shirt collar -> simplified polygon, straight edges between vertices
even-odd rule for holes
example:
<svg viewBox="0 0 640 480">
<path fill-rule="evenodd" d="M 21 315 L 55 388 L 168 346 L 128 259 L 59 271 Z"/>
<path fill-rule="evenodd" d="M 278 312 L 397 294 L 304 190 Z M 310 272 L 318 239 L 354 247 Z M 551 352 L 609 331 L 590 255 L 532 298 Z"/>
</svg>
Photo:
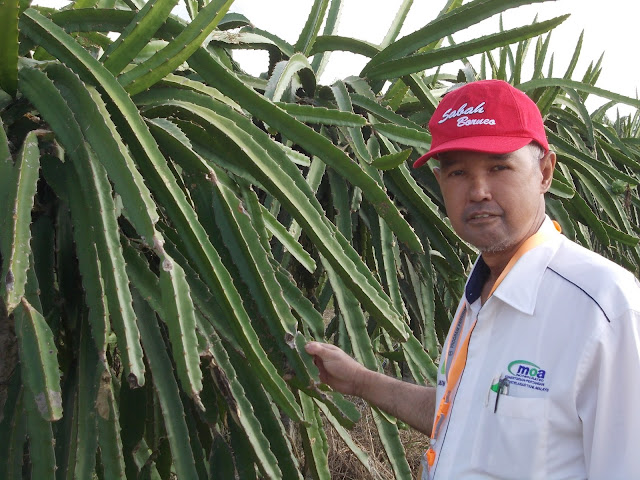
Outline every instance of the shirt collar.
<svg viewBox="0 0 640 480">
<path fill-rule="evenodd" d="M 539 230 L 551 234 L 551 239 L 523 255 L 513 267 L 492 295 L 523 313 L 530 315 L 534 313 L 538 290 L 541 284 L 545 270 L 558 247 L 561 236 L 547 215 Z M 490 272 L 484 260 L 479 256 L 470 275 L 465 287 L 465 294 L 466 300 L 470 305 L 480 298 L 483 286 Z"/>
</svg>

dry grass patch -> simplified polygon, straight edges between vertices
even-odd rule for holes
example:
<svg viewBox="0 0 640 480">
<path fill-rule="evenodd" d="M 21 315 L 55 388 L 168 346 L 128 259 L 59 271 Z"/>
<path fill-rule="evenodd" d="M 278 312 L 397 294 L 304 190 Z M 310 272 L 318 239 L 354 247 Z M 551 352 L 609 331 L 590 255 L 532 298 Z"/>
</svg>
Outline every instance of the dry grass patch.
<svg viewBox="0 0 640 480">
<path fill-rule="evenodd" d="M 369 455 L 370 472 L 363 465 L 328 422 L 325 422 L 325 430 L 329 446 L 328 461 L 332 480 L 360 480 L 364 479 L 387 480 L 395 479 L 384 449 L 379 437 L 373 415 L 367 403 L 355 397 L 348 398 L 355 403 L 362 415 L 361 419 L 350 432 L 354 442 L 357 445 Z M 410 428 L 400 429 L 400 437 L 406 452 L 406 457 L 412 472 L 412 477 L 415 479 L 422 455 L 428 444 L 428 437 Z"/>
</svg>

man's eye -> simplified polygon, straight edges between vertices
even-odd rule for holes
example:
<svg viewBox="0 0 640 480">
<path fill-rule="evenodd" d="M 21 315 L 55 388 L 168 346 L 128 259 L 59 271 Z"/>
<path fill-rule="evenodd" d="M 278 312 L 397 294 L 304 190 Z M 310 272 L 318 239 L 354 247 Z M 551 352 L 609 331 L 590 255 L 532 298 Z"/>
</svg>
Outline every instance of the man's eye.
<svg viewBox="0 0 640 480">
<path fill-rule="evenodd" d="M 449 177 L 455 177 L 463 175 L 465 173 L 461 170 L 454 170 L 449 173 Z"/>
<path fill-rule="evenodd" d="M 493 172 L 494 171 L 501 171 L 506 170 L 509 168 L 505 165 L 496 165 L 492 167 Z"/>
</svg>

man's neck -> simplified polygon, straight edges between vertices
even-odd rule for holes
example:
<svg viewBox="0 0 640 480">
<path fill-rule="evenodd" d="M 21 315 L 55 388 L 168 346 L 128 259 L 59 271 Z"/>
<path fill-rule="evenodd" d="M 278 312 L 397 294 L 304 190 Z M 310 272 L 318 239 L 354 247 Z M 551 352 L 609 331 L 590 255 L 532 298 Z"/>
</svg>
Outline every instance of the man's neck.
<svg viewBox="0 0 640 480">
<path fill-rule="evenodd" d="M 511 257 L 504 263 L 499 266 L 489 264 L 483 254 L 483 258 L 487 264 L 489 268 L 490 272 L 482 288 L 481 297 L 481 303 L 484 304 L 489 297 L 494 285 L 502 272 L 506 266 L 508 262 Z"/>
<path fill-rule="evenodd" d="M 535 223 L 535 227 L 518 243 L 499 252 L 486 252 L 482 253 L 482 259 L 487 266 L 490 272 L 482 288 L 481 299 L 482 305 L 488 299 L 493 287 L 511 259 L 525 242 L 533 235 L 538 232 L 544 221 L 544 216 L 540 220 Z"/>
</svg>

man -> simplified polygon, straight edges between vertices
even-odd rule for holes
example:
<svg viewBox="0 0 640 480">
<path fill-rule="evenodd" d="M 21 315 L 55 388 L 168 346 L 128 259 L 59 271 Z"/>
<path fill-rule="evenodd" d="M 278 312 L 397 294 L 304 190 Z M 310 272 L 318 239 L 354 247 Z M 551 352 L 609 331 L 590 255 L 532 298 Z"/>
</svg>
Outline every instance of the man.
<svg viewBox="0 0 640 480">
<path fill-rule="evenodd" d="M 366 369 L 335 346 L 313 342 L 307 344 L 324 382 L 343 393 L 357 395 L 432 437 L 423 464 L 422 479 L 504 478 L 509 479 L 640 479 L 640 321 L 640 284 L 628 271 L 564 238 L 545 214 L 544 194 L 551 184 L 556 157 L 549 149 L 541 116 L 535 104 L 524 93 L 499 80 L 472 82 L 445 95 L 429 124 L 432 137 L 432 149 L 413 165 L 418 168 L 434 156 L 440 163 L 434 170 L 451 224 L 460 237 L 474 245 L 481 253 L 470 275 L 441 355 L 437 387 L 412 385 Z"/>
</svg>

